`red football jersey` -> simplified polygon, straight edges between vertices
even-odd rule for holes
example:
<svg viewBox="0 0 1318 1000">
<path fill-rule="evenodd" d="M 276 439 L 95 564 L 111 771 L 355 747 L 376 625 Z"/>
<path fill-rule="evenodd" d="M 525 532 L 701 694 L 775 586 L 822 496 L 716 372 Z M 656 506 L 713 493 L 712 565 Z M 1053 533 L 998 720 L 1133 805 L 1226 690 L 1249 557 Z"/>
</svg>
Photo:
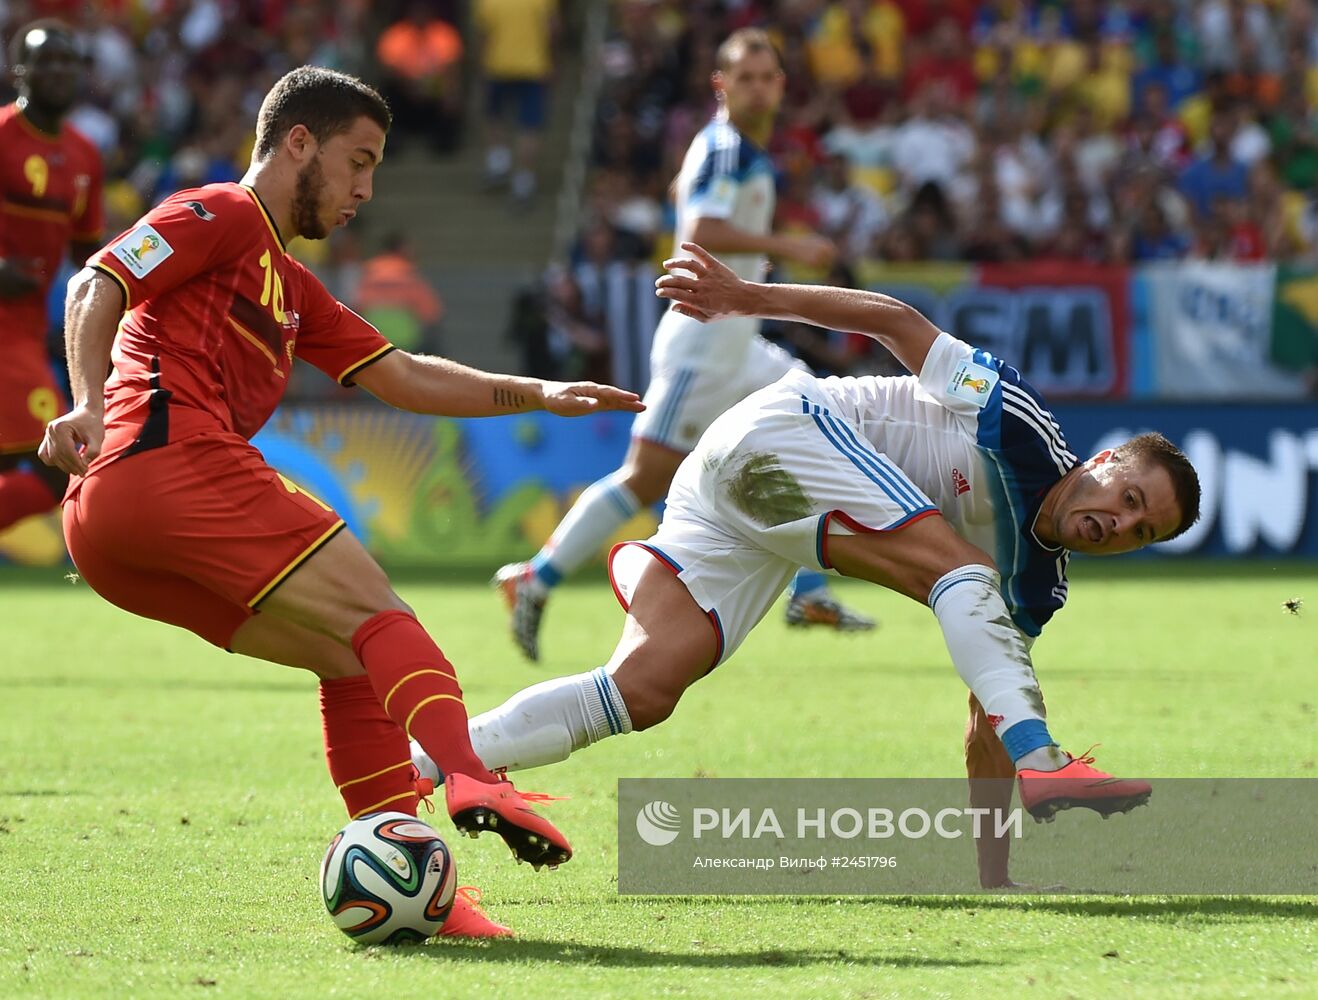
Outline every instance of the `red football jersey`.
<svg viewBox="0 0 1318 1000">
<path fill-rule="evenodd" d="M 0 109 L 0 257 L 33 260 L 43 279 L 40 289 L 16 299 L 0 299 L 0 345 L 8 356 L 18 349 L 36 356 L 45 364 L 46 300 L 51 285 L 61 266 L 71 240 L 99 242 L 102 237 L 102 167 L 97 149 L 75 129 L 65 124 L 58 135 L 44 133 L 31 124 L 13 103 Z"/>
<path fill-rule="evenodd" d="M 92 257 L 88 263 L 114 278 L 124 292 L 126 309 L 111 355 L 115 370 L 106 385 L 106 441 L 93 469 L 118 457 L 215 430 L 231 431 L 250 439 L 267 420 L 283 396 L 294 356 L 302 358 L 346 386 L 356 373 L 394 349 L 373 326 L 336 300 L 304 266 L 286 253 L 280 234 L 255 191 L 242 185 L 223 183 L 177 192 L 145 215 L 139 222 Z"/>
</svg>

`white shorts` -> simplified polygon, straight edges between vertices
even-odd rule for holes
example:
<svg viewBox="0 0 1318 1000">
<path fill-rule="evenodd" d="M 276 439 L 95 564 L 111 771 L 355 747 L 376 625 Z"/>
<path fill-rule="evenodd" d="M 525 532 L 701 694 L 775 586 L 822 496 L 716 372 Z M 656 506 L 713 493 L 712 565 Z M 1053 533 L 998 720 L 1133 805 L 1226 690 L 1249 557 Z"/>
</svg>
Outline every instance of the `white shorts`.
<svg viewBox="0 0 1318 1000">
<path fill-rule="evenodd" d="M 645 542 L 628 542 L 616 547 L 610 557 L 610 574 L 618 599 L 627 609 L 642 571 L 654 557 L 675 573 L 712 621 L 720 643 L 714 665 L 730 656 L 769 609 L 799 566 L 830 570 L 828 535 L 892 531 L 938 511 L 929 498 L 850 424 L 830 412 L 828 398 L 810 374 L 792 371 L 775 384 L 752 395 L 717 419 L 678 470 L 668 496 L 665 514 L 656 534 Z"/>
<path fill-rule="evenodd" d="M 721 414 L 753 392 L 773 383 L 791 369 L 807 370 L 803 364 L 785 351 L 753 334 L 746 348 L 744 363 L 735 368 L 701 365 L 684 366 L 679 362 L 655 366 L 644 400 L 647 409 L 635 417 L 631 436 L 654 442 L 684 454 L 695 448 L 702 434 Z"/>
</svg>

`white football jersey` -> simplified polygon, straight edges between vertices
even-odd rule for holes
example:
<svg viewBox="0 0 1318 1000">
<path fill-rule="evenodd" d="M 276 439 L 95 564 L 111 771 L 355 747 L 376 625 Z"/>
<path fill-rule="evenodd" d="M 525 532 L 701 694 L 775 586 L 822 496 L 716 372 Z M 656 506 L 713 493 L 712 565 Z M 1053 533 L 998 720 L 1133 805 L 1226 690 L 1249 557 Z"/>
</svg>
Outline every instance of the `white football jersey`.
<svg viewBox="0 0 1318 1000">
<path fill-rule="evenodd" d="M 720 218 L 739 229 L 755 235 L 770 234 L 775 208 L 775 188 L 771 161 L 766 152 L 744 136 L 730 122 L 714 119 L 696 136 L 688 150 L 676 181 L 677 244 L 688 240 L 697 218 Z M 740 254 L 723 257 L 725 263 L 744 280 L 761 281 L 766 271 L 767 259 L 763 254 Z"/>
<path fill-rule="evenodd" d="M 934 503 L 956 533 L 992 555 L 1002 575 L 1004 597 L 1017 625 L 1028 636 L 1037 636 L 1045 623 L 1067 599 L 1067 551 L 1043 545 L 1033 533 L 1034 520 L 1048 490 L 1078 462 L 1045 402 L 1013 367 L 942 332 L 931 348 L 919 376 L 826 378 L 815 380 L 841 415 L 891 461 Z"/>
<path fill-rule="evenodd" d="M 727 121 L 716 119 L 703 128 L 690 145 L 676 180 L 676 246 L 689 239 L 698 218 L 718 218 L 750 234 L 765 235 L 771 233 L 775 207 L 775 187 L 772 164 L 768 154 Z M 705 325 L 670 311 L 666 312 L 656 331 L 652 354 L 652 370 L 676 371 L 683 368 L 736 370 L 741 367 L 751 338 L 759 332 L 759 320 L 741 317 Z M 767 257 L 762 254 L 718 255 L 744 280 L 762 281 L 767 269 Z"/>
</svg>

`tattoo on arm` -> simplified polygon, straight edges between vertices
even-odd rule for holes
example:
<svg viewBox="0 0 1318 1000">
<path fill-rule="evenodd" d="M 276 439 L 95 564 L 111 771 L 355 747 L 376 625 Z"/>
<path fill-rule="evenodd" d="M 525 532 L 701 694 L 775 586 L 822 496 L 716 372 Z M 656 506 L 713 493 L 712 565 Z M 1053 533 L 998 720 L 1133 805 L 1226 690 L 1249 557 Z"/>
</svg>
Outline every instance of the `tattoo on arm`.
<svg viewBox="0 0 1318 1000">
<path fill-rule="evenodd" d="M 497 406 L 511 408 L 519 408 L 525 405 L 525 396 L 508 388 L 502 387 L 494 387 L 494 404 Z"/>
</svg>

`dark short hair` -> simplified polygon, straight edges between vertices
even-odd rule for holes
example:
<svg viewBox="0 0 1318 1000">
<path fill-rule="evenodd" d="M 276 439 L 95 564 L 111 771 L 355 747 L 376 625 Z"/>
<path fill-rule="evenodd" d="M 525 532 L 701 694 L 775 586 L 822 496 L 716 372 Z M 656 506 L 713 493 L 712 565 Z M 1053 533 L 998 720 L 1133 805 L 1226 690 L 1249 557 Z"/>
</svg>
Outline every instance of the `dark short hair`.
<svg viewBox="0 0 1318 1000">
<path fill-rule="evenodd" d="M 43 18 L 26 24 L 19 28 L 10 40 L 8 51 L 8 63 L 11 68 L 21 65 L 26 65 L 29 55 L 26 43 L 28 36 L 34 31 L 40 30 L 50 34 L 64 35 L 71 43 L 76 44 L 77 36 L 68 23 L 55 18 Z"/>
<path fill-rule="evenodd" d="M 716 67 L 721 72 L 726 72 L 736 62 L 747 55 L 766 51 L 773 55 L 780 70 L 782 66 L 782 58 L 767 33 L 760 28 L 742 28 L 732 33 L 719 47 L 716 54 Z"/>
<path fill-rule="evenodd" d="M 1182 517 L 1176 528 L 1160 541 L 1166 541 L 1181 535 L 1198 520 L 1200 513 L 1201 489 L 1197 473 L 1185 454 L 1160 433 L 1148 432 L 1138 435 L 1115 449 L 1113 453 L 1114 460 L 1156 464 L 1166 469 L 1171 479 L 1175 498 Z"/>
<path fill-rule="evenodd" d="M 254 154 L 258 161 L 269 157 L 292 128 L 301 123 L 320 144 L 346 131 L 361 117 L 371 118 L 387 133 L 392 117 L 387 104 L 377 91 L 357 78 L 344 73 L 319 67 L 303 66 L 289 72 L 279 79 L 264 98 L 258 116 Z"/>
</svg>

